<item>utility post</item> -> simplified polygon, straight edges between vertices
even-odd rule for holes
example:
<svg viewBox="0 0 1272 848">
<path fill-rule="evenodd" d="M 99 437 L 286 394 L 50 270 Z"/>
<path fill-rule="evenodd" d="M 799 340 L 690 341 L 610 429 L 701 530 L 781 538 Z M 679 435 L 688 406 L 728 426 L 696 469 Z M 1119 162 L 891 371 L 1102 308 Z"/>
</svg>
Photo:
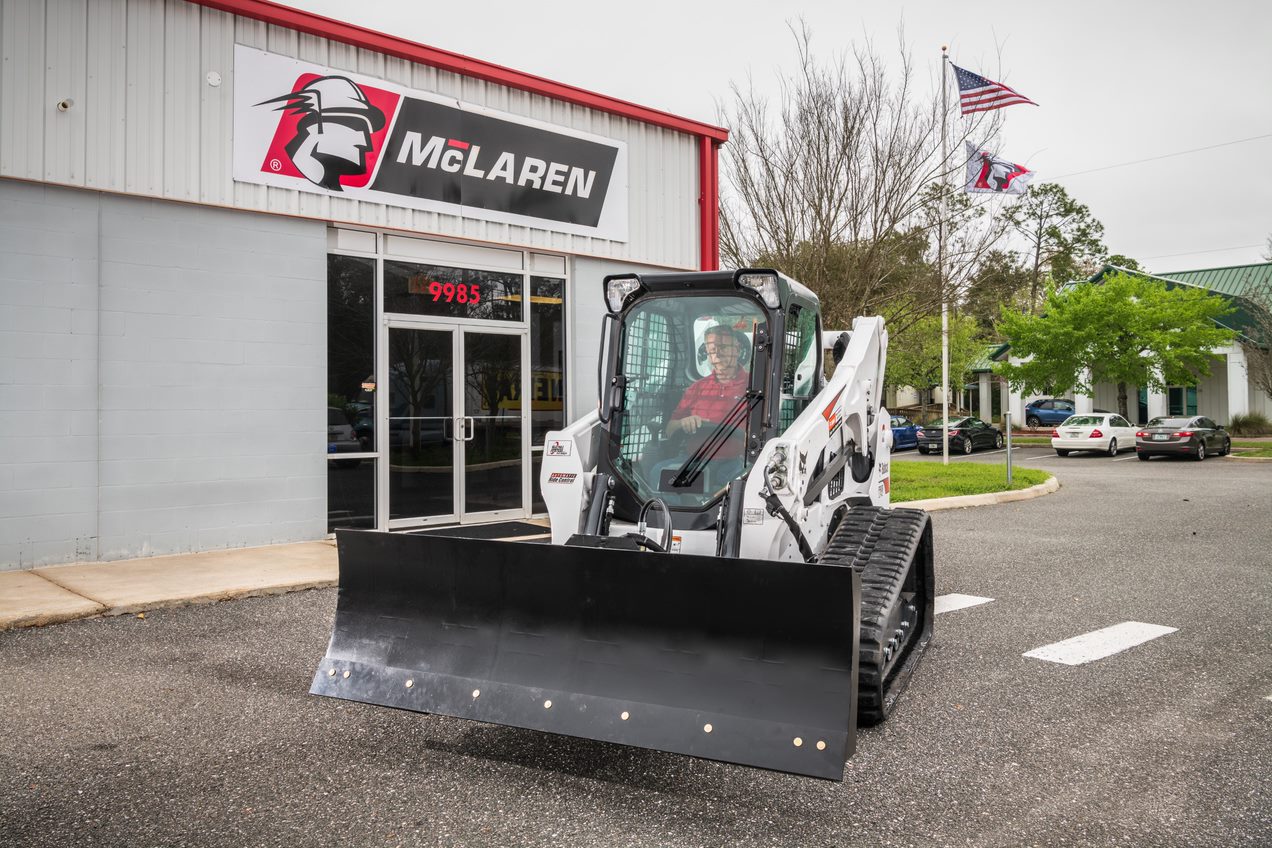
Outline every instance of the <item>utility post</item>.
<svg viewBox="0 0 1272 848">
<path fill-rule="evenodd" d="M 1009 488 L 1012 482 L 1012 443 L 1011 414 L 1010 410 L 1004 410 L 1004 424 L 1006 439 L 1006 453 L 1007 457 L 1006 472 L 1006 480 Z"/>
</svg>

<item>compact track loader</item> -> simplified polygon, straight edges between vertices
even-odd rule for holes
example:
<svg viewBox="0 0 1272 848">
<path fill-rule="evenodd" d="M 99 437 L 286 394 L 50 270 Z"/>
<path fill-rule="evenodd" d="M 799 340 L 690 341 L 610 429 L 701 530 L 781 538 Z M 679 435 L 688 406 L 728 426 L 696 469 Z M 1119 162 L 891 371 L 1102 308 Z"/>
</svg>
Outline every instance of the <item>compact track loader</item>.
<svg viewBox="0 0 1272 848">
<path fill-rule="evenodd" d="M 929 517 L 919 510 L 889 509 L 891 433 L 881 396 L 888 338 L 881 317 L 857 317 L 851 330 L 823 340 L 818 299 L 809 289 L 771 269 L 607 276 L 598 409 L 546 439 L 541 483 L 551 520 L 551 544 L 353 530 L 339 532 L 339 596 L 333 635 L 310 689 L 314 694 L 674 752 L 830 779 L 842 779 L 845 760 L 855 750 L 857 726 L 878 723 L 889 714 L 932 635 L 933 545 Z M 833 351 L 834 372 L 824 377 L 824 351 Z"/>
</svg>

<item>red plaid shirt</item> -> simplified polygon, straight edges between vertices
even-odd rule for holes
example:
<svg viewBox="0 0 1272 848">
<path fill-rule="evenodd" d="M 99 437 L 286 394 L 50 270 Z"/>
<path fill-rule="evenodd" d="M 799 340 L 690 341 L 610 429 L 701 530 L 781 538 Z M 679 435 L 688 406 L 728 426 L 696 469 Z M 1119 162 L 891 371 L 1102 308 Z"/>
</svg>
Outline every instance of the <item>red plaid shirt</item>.
<svg viewBox="0 0 1272 848">
<path fill-rule="evenodd" d="M 687 390 L 670 418 L 674 421 L 695 414 L 711 424 L 705 432 L 709 433 L 712 428 L 724 420 L 746 393 L 749 383 L 749 375 L 744 369 L 739 369 L 734 379 L 729 381 L 720 381 L 714 373 L 693 383 Z M 729 439 L 729 445 L 721 449 L 721 455 L 730 455 L 741 452 L 747 423 L 743 422 Z M 698 436 L 705 435 L 700 429 Z"/>
</svg>

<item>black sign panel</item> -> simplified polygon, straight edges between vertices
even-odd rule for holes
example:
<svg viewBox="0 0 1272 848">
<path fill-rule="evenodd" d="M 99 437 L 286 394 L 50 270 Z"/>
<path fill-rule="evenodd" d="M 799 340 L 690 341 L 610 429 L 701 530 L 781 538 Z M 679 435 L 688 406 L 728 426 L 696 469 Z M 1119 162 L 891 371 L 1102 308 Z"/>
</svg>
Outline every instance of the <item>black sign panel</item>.
<svg viewBox="0 0 1272 848">
<path fill-rule="evenodd" d="M 373 190 L 593 227 L 598 224 L 616 162 L 617 148 L 420 99 L 405 98 L 382 155 Z"/>
</svg>

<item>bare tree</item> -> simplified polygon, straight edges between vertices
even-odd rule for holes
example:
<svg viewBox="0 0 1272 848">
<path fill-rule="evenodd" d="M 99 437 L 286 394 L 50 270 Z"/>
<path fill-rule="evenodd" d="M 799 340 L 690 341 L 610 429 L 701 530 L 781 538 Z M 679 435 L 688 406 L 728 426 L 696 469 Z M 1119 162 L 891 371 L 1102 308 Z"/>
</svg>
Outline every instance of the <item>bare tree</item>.
<svg viewBox="0 0 1272 848">
<path fill-rule="evenodd" d="M 884 314 L 897 331 L 935 309 L 942 296 L 942 278 L 933 261 L 933 243 L 939 224 L 946 224 L 945 295 L 954 300 L 980 257 L 1002 232 L 984 212 L 987 204 L 938 187 L 964 168 L 964 139 L 982 145 L 998 133 L 998 112 L 982 113 L 973 121 L 949 120 L 948 158 L 942 158 L 942 91 L 919 92 L 913 61 L 901 42 L 899 69 L 892 71 L 869 42 L 826 64 L 812 56 L 808 28 L 793 28 L 800 62 L 794 73 L 780 77 L 780 104 L 775 108 L 752 87 L 733 87 L 732 105 L 721 112 L 733 135 L 724 149 L 725 196 L 722 203 L 722 255 L 729 265 L 774 265 L 812 287 L 822 298 L 828 326 L 845 326 L 856 314 Z M 952 113 L 958 97 L 949 97 Z"/>
</svg>

